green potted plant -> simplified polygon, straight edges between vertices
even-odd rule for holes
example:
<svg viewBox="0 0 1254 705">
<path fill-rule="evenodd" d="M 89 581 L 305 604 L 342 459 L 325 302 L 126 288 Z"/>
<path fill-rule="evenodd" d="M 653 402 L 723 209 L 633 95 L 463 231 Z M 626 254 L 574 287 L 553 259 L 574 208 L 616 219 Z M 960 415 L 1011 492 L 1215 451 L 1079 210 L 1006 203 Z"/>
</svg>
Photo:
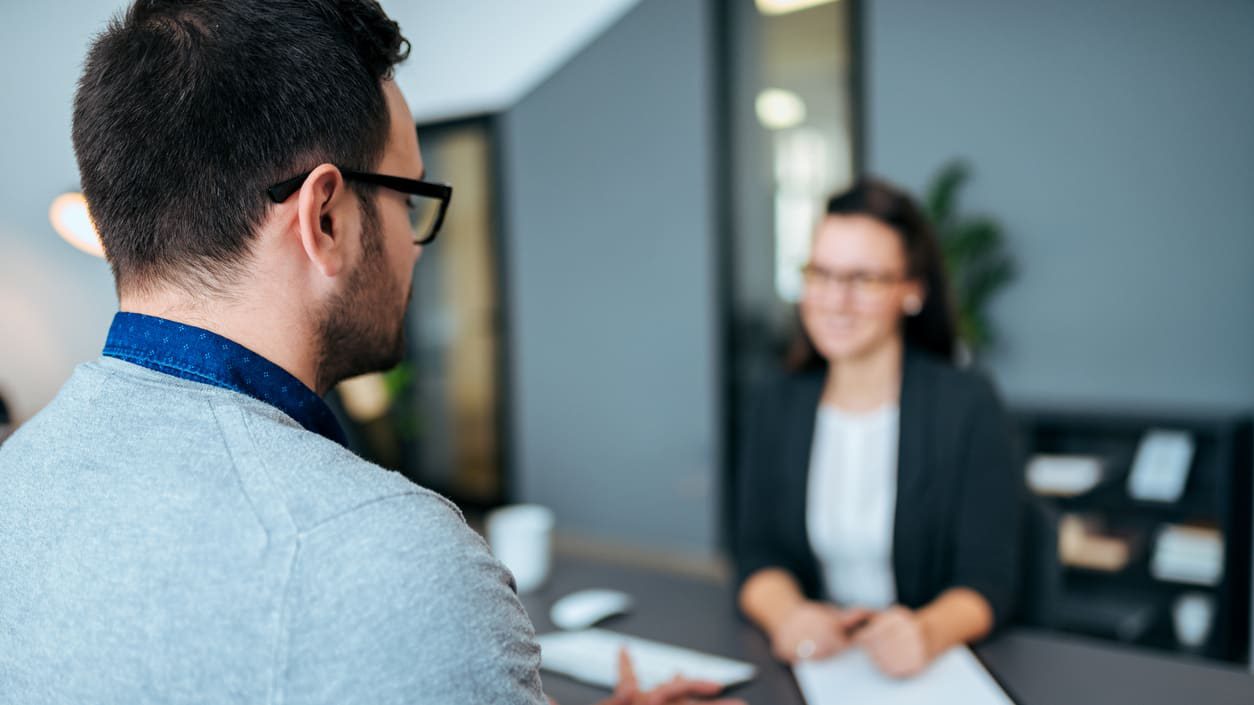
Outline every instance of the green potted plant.
<svg viewBox="0 0 1254 705">
<path fill-rule="evenodd" d="M 969 165 L 961 160 L 955 160 L 943 166 L 928 188 L 925 203 L 926 211 L 936 230 L 950 279 L 963 358 L 973 360 L 996 343 L 997 336 L 988 316 L 988 306 L 991 299 L 1016 277 L 1015 263 L 1006 251 L 1002 226 L 992 217 L 959 213 L 959 192 L 972 174 Z"/>
</svg>

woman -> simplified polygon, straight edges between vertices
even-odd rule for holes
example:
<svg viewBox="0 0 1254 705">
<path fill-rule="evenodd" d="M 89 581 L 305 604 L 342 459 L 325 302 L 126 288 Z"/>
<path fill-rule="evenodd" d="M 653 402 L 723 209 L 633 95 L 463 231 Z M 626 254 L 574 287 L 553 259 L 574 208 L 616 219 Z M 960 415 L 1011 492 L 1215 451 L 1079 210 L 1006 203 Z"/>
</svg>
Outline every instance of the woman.
<svg viewBox="0 0 1254 705">
<path fill-rule="evenodd" d="M 767 633 L 777 658 L 787 661 L 824 658 L 850 645 L 861 646 L 884 673 L 898 677 L 914 675 L 949 647 L 982 639 L 1007 618 L 1016 592 L 1021 476 L 1012 452 L 1006 416 L 991 385 L 976 374 L 954 368 L 954 322 L 938 243 L 923 215 L 907 195 L 884 182 L 865 180 L 831 199 L 814 236 L 800 308 L 803 334 L 790 372 L 767 385 L 760 397 L 741 460 L 737 552 L 741 610 Z"/>
</svg>

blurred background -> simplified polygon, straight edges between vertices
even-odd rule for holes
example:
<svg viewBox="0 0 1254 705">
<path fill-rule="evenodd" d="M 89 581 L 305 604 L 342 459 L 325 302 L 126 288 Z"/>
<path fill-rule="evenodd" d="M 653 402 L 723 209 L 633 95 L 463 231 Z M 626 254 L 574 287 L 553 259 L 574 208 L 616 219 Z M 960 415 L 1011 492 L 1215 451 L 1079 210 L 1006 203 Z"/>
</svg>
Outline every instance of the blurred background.
<svg viewBox="0 0 1254 705">
<path fill-rule="evenodd" d="M 453 183 L 458 194 L 442 236 L 416 267 L 407 361 L 391 372 L 345 384 L 334 396 L 359 453 L 456 499 L 472 515 L 506 503 L 535 502 L 555 511 L 559 546 L 719 576 L 724 571 L 737 442 L 747 394 L 760 375 L 778 365 L 794 329 L 800 266 L 825 196 L 869 172 L 899 183 L 919 195 L 939 225 L 958 285 L 967 358 L 993 378 L 1014 412 L 1024 455 L 1096 462 L 1094 480 L 1060 488 L 1045 465 L 1029 482 L 1036 493 L 1026 619 L 1048 627 L 1249 664 L 1251 414 L 1254 404 L 1254 7 L 1248 0 L 1073 0 L 1029 4 L 979 0 L 460 0 L 384 0 L 414 47 L 396 75 L 412 109 L 431 179 Z M 77 364 L 97 357 L 117 302 L 107 265 L 58 236 L 54 221 L 73 231 L 73 214 L 50 213 L 55 198 L 79 189 L 70 139 L 71 100 L 88 41 L 123 1 L 0 3 L 0 245 L 0 428 L 15 428 L 45 405 Z M 1124 485 L 1154 431 L 1184 434 L 1191 446 L 1184 488 L 1168 499 L 1139 496 Z M 1199 641 L 1181 637 L 1171 614 L 1183 603 L 1209 605 L 1209 629 Z M 1188 566 L 1172 571 L 1172 551 Z"/>
</svg>

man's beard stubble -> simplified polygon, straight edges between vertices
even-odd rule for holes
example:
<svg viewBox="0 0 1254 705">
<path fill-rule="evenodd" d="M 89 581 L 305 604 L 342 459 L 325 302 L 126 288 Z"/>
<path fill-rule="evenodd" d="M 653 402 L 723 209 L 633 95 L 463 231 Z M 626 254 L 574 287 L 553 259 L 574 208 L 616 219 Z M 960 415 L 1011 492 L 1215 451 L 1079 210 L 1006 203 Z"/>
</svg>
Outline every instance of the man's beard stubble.
<svg viewBox="0 0 1254 705">
<path fill-rule="evenodd" d="M 395 366 L 403 359 L 405 351 L 405 309 L 409 300 L 409 291 L 403 300 L 399 298 L 399 283 L 394 280 L 385 262 L 382 227 L 373 203 L 363 198 L 363 246 L 362 261 L 349 276 L 344 292 L 330 303 L 319 326 L 318 338 L 317 391 L 324 392 L 345 379 L 367 373 L 387 370 Z"/>
</svg>

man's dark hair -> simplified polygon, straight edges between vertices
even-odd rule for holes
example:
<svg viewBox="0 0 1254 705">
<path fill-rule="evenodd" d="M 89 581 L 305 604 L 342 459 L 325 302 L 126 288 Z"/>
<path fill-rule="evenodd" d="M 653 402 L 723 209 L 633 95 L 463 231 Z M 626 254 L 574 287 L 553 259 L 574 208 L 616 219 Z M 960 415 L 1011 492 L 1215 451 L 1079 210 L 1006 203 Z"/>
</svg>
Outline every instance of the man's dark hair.
<svg viewBox="0 0 1254 705">
<path fill-rule="evenodd" d="M 76 94 L 73 119 L 73 140 L 85 195 L 120 290 L 148 290 L 158 283 L 223 294 L 237 273 L 269 204 L 265 188 L 323 162 L 369 171 L 382 157 L 391 123 L 380 83 L 409 52 L 409 44 L 375 0 L 137 0 L 93 41 Z"/>
</svg>

